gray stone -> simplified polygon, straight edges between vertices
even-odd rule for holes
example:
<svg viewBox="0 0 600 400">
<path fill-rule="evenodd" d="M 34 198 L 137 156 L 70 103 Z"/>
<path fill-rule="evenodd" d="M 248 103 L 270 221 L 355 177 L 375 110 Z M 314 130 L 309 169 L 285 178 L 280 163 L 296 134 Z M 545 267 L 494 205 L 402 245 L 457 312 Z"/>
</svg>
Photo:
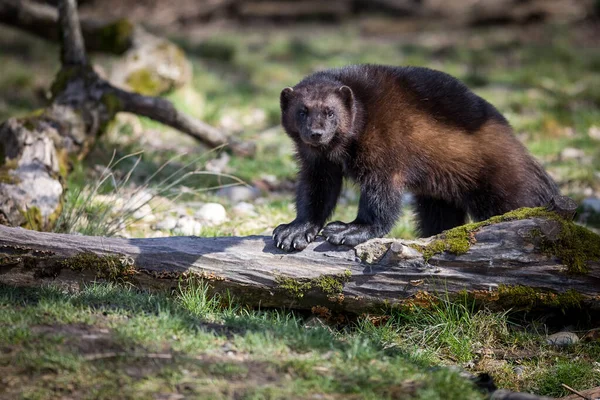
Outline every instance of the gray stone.
<svg viewBox="0 0 600 400">
<path fill-rule="evenodd" d="M 195 217 L 202 221 L 210 224 L 217 225 L 224 223 L 227 219 L 226 209 L 219 203 L 207 203 L 200 208 L 195 214 Z"/>
<path fill-rule="evenodd" d="M 561 151 L 560 156 L 561 160 L 570 160 L 581 159 L 585 157 L 585 153 L 583 150 L 575 148 L 567 147 Z"/>
<path fill-rule="evenodd" d="M 232 210 L 235 215 L 242 216 L 254 216 L 252 217 L 258 216 L 254 205 L 246 202 L 240 202 L 234 206 Z"/>
<path fill-rule="evenodd" d="M 159 230 L 170 231 L 176 228 L 178 223 L 177 219 L 176 219 L 172 217 L 166 217 L 166 218 L 162 220 L 155 224 L 154 228 L 155 230 Z"/>
<path fill-rule="evenodd" d="M 257 188 L 245 186 L 230 186 L 232 187 L 221 188 L 217 193 L 218 196 L 224 197 L 228 199 L 231 203 L 235 204 L 241 202 L 246 202 L 257 198 L 260 194 L 260 192 Z"/>
<path fill-rule="evenodd" d="M 152 214 L 152 209 L 149 204 L 143 204 L 143 205 L 133 212 L 132 216 L 134 220 L 141 220 L 145 222 L 152 222 L 156 220 L 156 217 Z"/>
<path fill-rule="evenodd" d="M 545 339 L 548 344 L 562 347 L 574 344 L 579 341 L 578 335 L 572 332 L 562 331 L 549 336 Z"/>
<path fill-rule="evenodd" d="M 202 228 L 202 224 L 199 222 L 189 217 L 182 217 L 177 221 L 177 225 L 174 231 L 177 234 L 185 236 L 197 236 L 201 234 Z"/>
</svg>

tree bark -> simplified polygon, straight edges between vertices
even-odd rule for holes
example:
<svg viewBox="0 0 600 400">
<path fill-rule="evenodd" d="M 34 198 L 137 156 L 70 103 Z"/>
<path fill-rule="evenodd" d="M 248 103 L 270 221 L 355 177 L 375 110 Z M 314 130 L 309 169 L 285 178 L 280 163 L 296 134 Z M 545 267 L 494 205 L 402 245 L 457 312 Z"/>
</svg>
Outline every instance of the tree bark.
<svg viewBox="0 0 600 400">
<path fill-rule="evenodd" d="M 209 282 L 212 290 L 222 293 L 228 291 L 246 304 L 254 306 L 305 309 L 321 306 L 331 310 L 350 313 L 380 312 L 384 308 L 400 305 L 428 305 L 435 300 L 434 295 L 467 296 L 500 309 L 516 308 L 536 309 L 579 307 L 599 311 L 600 307 L 600 261 L 587 261 L 588 273 L 576 275 L 570 274 L 560 260 L 540 251 L 540 236 L 530 234 L 539 229 L 546 219 L 534 218 L 504 222 L 483 227 L 472 236 L 474 243 L 466 254 L 458 255 L 447 253 L 438 254 L 425 261 L 422 254 L 410 246 L 427 245 L 432 239 L 413 241 L 377 239 L 353 248 L 343 246 L 335 247 L 319 239 L 302 252 L 285 253 L 275 247 L 270 237 L 178 237 L 143 239 L 126 239 L 40 233 L 18 228 L 0 227 L 0 283 L 22 286 L 39 285 L 49 282 L 76 285 L 103 278 L 127 280 L 142 289 L 175 289 L 183 278 L 195 277 Z M 528 287 L 526 296 L 514 287 Z"/>
<path fill-rule="evenodd" d="M 123 111 L 136 112 L 188 134 L 211 148 L 228 145 L 235 152 L 242 155 L 252 154 L 253 145 L 230 140 L 224 133 L 202 122 L 178 112 L 169 101 L 129 92 L 115 87 L 98 76 L 88 64 L 79 25 L 74 0 L 63 0 L 59 4 L 62 40 L 62 67 L 52 85 L 52 101 L 48 107 L 21 118 L 12 118 L 0 125 L 0 220 L 0 224 L 27 227 L 40 230 L 49 228 L 60 213 L 64 182 L 70 168 L 70 161 L 84 157 L 116 113 Z"/>
</svg>

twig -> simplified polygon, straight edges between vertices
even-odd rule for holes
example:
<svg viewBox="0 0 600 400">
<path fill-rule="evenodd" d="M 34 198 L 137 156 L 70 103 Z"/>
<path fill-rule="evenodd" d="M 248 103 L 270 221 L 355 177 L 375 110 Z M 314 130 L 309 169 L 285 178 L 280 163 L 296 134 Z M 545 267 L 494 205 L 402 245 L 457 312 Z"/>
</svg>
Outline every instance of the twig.
<svg viewBox="0 0 600 400">
<path fill-rule="evenodd" d="M 563 383 L 561 383 L 561 386 L 571 392 L 585 400 L 593 400 L 589 397 L 588 397 L 574 389 Z"/>
</svg>

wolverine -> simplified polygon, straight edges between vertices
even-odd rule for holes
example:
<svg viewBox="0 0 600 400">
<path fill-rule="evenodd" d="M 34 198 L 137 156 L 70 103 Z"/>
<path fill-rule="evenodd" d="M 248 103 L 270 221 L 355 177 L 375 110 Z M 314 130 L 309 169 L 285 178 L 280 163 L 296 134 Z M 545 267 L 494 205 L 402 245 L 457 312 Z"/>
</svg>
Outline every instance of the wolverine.
<svg viewBox="0 0 600 400">
<path fill-rule="evenodd" d="M 286 251 L 302 250 L 321 233 L 332 244 L 353 246 L 372 238 L 383 236 L 389 232 L 400 214 L 403 192 L 408 191 L 414 195 L 418 229 L 421 236 L 427 237 L 465 223 L 468 216 L 478 221 L 518 208 L 546 205 L 558 192 L 557 185 L 517 139 L 510 125 L 495 107 L 471 91 L 457 79 L 445 73 L 422 67 L 399 67 L 376 65 L 356 65 L 313 73 L 294 86 L 283 89 L 280 95 L 283 128 L 294 143 L 299 167 L 296 192 L 296 217 L 291 223 L 278 226 L 272 233 L 276 246 Z M 350 223 L 332 222 L 325 226 L 336 205 L 344 178 L 349 178 L 361 186 L 357 218 Z"/>
</svg>

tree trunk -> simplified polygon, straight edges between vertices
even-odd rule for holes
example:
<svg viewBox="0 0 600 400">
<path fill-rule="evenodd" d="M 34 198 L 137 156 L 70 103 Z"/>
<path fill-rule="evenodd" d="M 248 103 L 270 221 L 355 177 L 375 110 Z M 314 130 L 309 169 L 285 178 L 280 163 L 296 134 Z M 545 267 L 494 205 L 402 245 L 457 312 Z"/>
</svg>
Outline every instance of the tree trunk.
<svg viewBox="0 0 600 400">
<path fill-rule="evenodd" d="M 253 152 L 253 145 L 232 140 L 220 131 L 202 122 L 181 113 L 167 100 L 129 92 L 115 87 L 98 76 L 88 63 L 74 0 L 64 0 L 59 3 L 62 66 L 52 85 L 52 102 L 46 109 L 38 111 L 27 117 L 10 119 L 0 125 L 0 218 L 0 224 L 26 227 L 39 230 L 48 229 L 61 212 L 63 185 L 70 168 L 70 160 L 83 158 L 118 111 L 125 111 L 137 113 L 156 120 L 190 135 L 211 148 L 229 145 L 235 153 L 246 155 Z"/>
<path fill-rule="evenodd" d="M 100 279 L 126 280 L 141 288 L 152 289 L 175 289 L 183 278 L 200 278 L 208 282 L 214 291 L 229 292 L 248 305 L 305 309 L 321 306 L 333 310 L 351 313 L 376 312 L 388 307 L 400 305 L 427 305 L 434 301 L 436 294 L 447 294 L 451 297 L 466 295 L 499 309 L 518 308 L 524 309 L 573 308 L 600 309 L 600 263 L 598 259 L 586 262 L 587 273 L 574 274 L 557 258 L 541 250 L 546 242 L 554 240 L 540 234 L 547 220 L 542 217 L 502 222 L 482 227 L 471 234 L 471 247 L 465 254 L 457 255 L 446 252 L 434 255 L 426 261 L 421 253 L 413 248 L 430 244 L 432 239 L 413 241 L 377 239 L 353 248 L 344 246 L 336 247 L 320 240 L 311 244 L 305 251 L 289 254 L 277 249 L 270 237 L 178 237 L 143 239 L 126 239 L 40 233 L 18 228 L 0 227 L 0 283 L 15 285 L 39 285 L 49 282 L 76 285 Z"/>
</svg>

